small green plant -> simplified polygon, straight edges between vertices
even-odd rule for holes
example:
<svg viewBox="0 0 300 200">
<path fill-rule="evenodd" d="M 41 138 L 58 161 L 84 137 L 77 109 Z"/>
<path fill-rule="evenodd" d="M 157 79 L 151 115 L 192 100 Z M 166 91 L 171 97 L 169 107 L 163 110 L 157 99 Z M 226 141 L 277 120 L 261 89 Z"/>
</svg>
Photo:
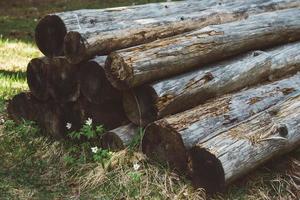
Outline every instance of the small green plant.
<svg viewBox="0 0 300 200">
<path fill-rule="evenodd" d="M 129 150 L 132 151 L 133 151 L 139 147 L 141 143 L 141 141 L 144 135 L 144 129 L 140 127 L 138 130 L 138 134 L 136 134 L 132 140 L 129 145 Z"/>
</svg>

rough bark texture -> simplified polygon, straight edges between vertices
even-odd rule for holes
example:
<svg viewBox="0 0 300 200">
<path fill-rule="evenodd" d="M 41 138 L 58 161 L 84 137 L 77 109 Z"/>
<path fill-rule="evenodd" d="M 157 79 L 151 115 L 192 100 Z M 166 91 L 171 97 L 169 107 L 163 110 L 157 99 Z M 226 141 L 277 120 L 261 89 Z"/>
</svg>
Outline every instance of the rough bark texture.
<svg viewBox="0 0 300 200">
<path fill-rule="evenodd" d="M 107 132 L 102 136 L 101 141 L 101 147 L 104 148 L 109 149 L 113 151 L 118 151 L 123 149 L 131 143 L 135 136 L 136 137 L 139 133 L 139 129 L 136 125 L 132 124 L 127 124 L 129 125 L 122 126 L 115 129 Z"/>
<path fill-rule="evenodd" d="M 178 2 L 156 3 L 136 6 L 102 9 L 87 9 L 51 14 L 42 18 L 38 24 L 35 31 L 35 37 L 37 45 L 44 54 L 48 56 L 59 56 L 63 55 L 63 42 L 66 34 L 71 31 L 76 31 L 81 34 L 84 35 L 97 30 L 102 32 L 106 31 L 110 31 L 122 28 L 131 27 L 132 25 L 132 20 L 152 18 L 166 16 L 173 14 L 185 13 L 195 11 L 199 11 L 211 6 L 224 2 L 222 0 L 203 0 L 199 2 L 195 1 L 189 2 Z M 229 2 L 234 0 L 226 0 L 225 2 Z"/>
<path fill-rule="evenodd" d="M 81 92 L 86 99 L 92 103 L 98 104 L 115 99 L 120 99 L 122 95 L 121 96 L 121 92 L 117 91 L 110 83 L 107 79 L 105 73 L 104 69 L 104 65 L 106 58 L 106 56 L 100 56 L 84 63 L 80 64 L 80 74 L 79 72 L 80 80 L 80 84 Z"/>
<path fill-rule="evenodd" d="M 47 57 L 43 57 L 41 58 L 35 58 L 30 61 L 27 67 L 27 82 L 31 92 L 33 96 L 34 96 L 38 99 L 44 101 L 48 99 L 49 98 L 48 85 L 48 76 L 50 65 L 50 61 Z"/>
<path fill-rule="evenodd" d="M 133 123 L 143 125 L 160 118 L 186 110 L 202 103 L 210 98 L 220 96 L 230 92 L 236 91 L 246 87 L 284 76 L 294 73 L 300 69 L 300 42 L 289 44 L 264 51 L 254 51 L 227 61 L 212 65 L 205 68 L 190 72 L 171 78 L 137 88 L 132 91 L 125 92 L 123 99 L 124 108 L 127 116 Z"/>
<path fill-rule="evenodd" d="M 70 62 L 77 63 L 92 57 L 95 55 L 103 55 L 108 54 L 116 50 L 150 42 L 158 39 L 176 35 L 209 25 L 239 20 L 245 18 L 250 14 L 255 13 L 259 13 L 276 9 L 289 8 L 300 5 L 300 3 L 295 0 L 288 2 L 285 0 L 252 0 L 250 1 L 239 1 L 229 4 L 213 6 L 207 10 L 200 7 L 200 11 L 191 11 L 198 7 L 196 4 L 194 8 L 185 9 L 185 13 L 176 13 L 172 15 L 164 16 L 164 15 L 152 18 L 146 18 L 135 20 L 130 20 L 130 24 L 126 25 L 122 28 L 110 31 L 103 31 L 95 29 L 83 35 L 77 32 L 71 32 L 66 35 L 65 40 L 65 55 L 69 58 Z"/>
<path fill-rule="evenodd" d="M 258 114 L 247 120 L 223 132 L 219 132 L 216 136 L 207 141 L 199 143 L 190 150 L 190 156 L 192 172 L 192 177 L 194 184 L 204 187 L 211 192 L 220 191 L 228 184 L 274 157 L 288 152 L 299 146 L 300 142 L 300 94 L 290 99 L 263 112 Z"/>
<path fill-rule="evenodd" d="M 31 93 L 28 93 L 22 92 L 11 99 L 8 104 L 7 110 L 10 118 L 14 120 L 15 122 L 20 123 L 24 120 L 34 121 L 39 123 L 40 121 L 41 116 L 43 113 L 42 103 L 35 99 Z"/>
<path fill-rule="evenodd" d="M 182 171 L 186 171 L 187 163 L 186 149 L 189 149 L 199 142 L 204 142 L 216 136 L 218 132 L 249 118 L 257 113 L 263 111 L 295 94 L 300 92 L 300 74 L 295 75 L 295 76 L 269 84 L 263 85 L 252 89 L 246 90 L 233 94 L 223 96 L 207 103 L 181 113 L 167 117 L 153 123 L 146 129 L 142 144 L 143 152 L 152 158 L 163 162 L 167 162 L 176 168 Z"/>
<path fill-rule="evenodd" d="M 117 51 L 109 55 L 107 59 L 105 69 L 112 84 L 119 89 L 127 89 L 141 84 L 188 71 L 192 69 L 208 63 L 223 59 L 230 56 L 233 56 L 246 51 L 269 47 L 278 44 L 294 41 L 300 38 L 300 9 L 286 9 L 288 10 L 269 12 L 251 16 L 244 20 L 223 24 L 210 26 L 177 36 L 156 41 L 150 43 L 127 49 Z M 243 17 L 247 13 L 243 12 Z"/>
<path fill-rule="evenodd" d="M 123 108 L 122 103 L 116 100 L 110 102 L 106 102 L 102 104 L 93 104 L 82 98 L 81 100 L 80 98 L 81 110 L 83 111 L 85 120 L 89 118 L 91 118 L 94 126 L 101 125 L 103 125 L 106 130 L 111 130 L 128 123 L 128 121 L 125 115 Z"/>
<path fill-rule="evenodd" d="M 74 102 L 78 99 L 80 94 L 79 73 L 79 66 L 68 63 L 65 57 L 55 57 L 51 59 L 50 60 L 50 65 L 51 69 L 49 71 L 48 76 L 48 80 L 49 92 L 51 96 L 55 101 L 60 102 Z"/>
</svg>

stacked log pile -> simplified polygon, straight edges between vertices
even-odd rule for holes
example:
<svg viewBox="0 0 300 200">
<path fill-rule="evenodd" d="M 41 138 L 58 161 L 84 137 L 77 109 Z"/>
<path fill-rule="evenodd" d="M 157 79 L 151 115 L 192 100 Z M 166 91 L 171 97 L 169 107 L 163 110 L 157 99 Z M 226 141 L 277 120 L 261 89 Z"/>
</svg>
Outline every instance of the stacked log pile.
<svg viewBox="0 0 300 200">
<path fill-rule="evenodd" d="M 143 127 L 142 150 L 151 159 L 168 164 L 174 169 L 190 178 L 196 187 L 204 187 L 209 192 L 221 191 L 230 183 L 275 156 L 292 150 L 300 144 L 299 110 L 300 90 L 300 50 L 300 0 L 213 0 L 159 3 L 108 9 L 80 10 L 47 15 L 41 19 L 36 28 L 35 36 L 37 45 L 45 57 L 35 58 L 30 61 L 27 68 L 27 80 L 30 91 L 16 95 L 9 103 L 8 111 L 12 119 L 20 123 L 22 119 L 35 121 L 48 135 L 58 139 L 68 139 L 68 132 L 79 130 L 89 117 L 92 121 L 94 126 L 103 125 L 107 131 L 99 139 L 99 146 L 115 151 L 126 148 L 141 132 L 139 127 Z"/>
</svg>

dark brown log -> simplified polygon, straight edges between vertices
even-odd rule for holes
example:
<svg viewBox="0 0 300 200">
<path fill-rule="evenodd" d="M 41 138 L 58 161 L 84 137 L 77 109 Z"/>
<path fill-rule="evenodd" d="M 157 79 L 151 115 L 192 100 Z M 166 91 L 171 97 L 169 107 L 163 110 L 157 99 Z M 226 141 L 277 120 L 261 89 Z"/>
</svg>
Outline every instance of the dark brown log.
<svg viewBox="0 0 300 200">
<path fill-rule="evenodd" d="M 101 147 L 104 148 L 109 149 L 112 151 L 118 151 L 123 149 L 127 147 L 134 138 L 135 136 L 139 134 L 139 129 L 136 125 L 132 124 L 127 124 L 129 125 L 122 126 L 115 129 L 109 131 L 104 134 L 101 138 Z"/>
<path fill-rule="evenodd" d="M 144 153 L 151 158 L 165 163 L 166 162 L 180 171 L 187 171 L 187 160 L 186 149 L 189 149 L 198 143 L 207 141 L 216 136 L 221 131 L 225 130 L 229 127 L 239 123 L 249 118 L 257 113 L 261 112 L 286 99 L 300 92 L 300 74 L 286 79 L 260 86 L 256 88 L 245 90 L 234 94 L 230 94 L 213 100 L 207 103 L 181 113 L 164 118 L 153 123 L 146 129 L 142 144 L 142 148 Z"/>
<path fill-rule="evenodd" d="M 50 60 L 50 71 L 48 74 L 48 83 L 49 93 L 54 100 L 58 102 L 64 103 L 65 102 L 74 102 L 78 99 L 80 95 L 79 72 L 79 66 L 68 63 L 65 57 L 55 57 L 51 59 Z"/>
<path fill-rule="evenodd" d="M 48 101 L 50 102 L 44 103 L 44 105 L 43 114 L 41 118 L 42 123 L 41 127 L 42 129 L 47 135 L 52 137 L 56 139 L 70 139 L 69 135 L 67 134 L 73 131 L 77 131 L 81 128 L 84 121 L 84 114 L 78 102 L 72 102 L 61 104 L 56 103 L 52 101 Z M 72 126 L 68 128 L 67 124 L 71 125 Z"/>
<path fill-rule="evenodd" d="M 113 87 L 107 79 L 105 73 L 104 69 L 104 65 L 106 58 L 106 56 L 100 56 L 95 58 L 84 63 L 80 64 L 80 74 L 79 72 L 80 80 L 80 84 L 81 92 L 86 99 L 92 103 L 98 104 L 115 99 L 121 99 L 122 94 Z"/>
<path fill-rule="evenodd" d="M 210 192 L 217 192 L 222 191 L 224 187 L 247 173 L 273 158 L 288 152 L 300 146 L 300 97 L 298 92 L 297 96 L 287 100 L 283 103 L 276 105 L 265 111 L 260 113 L 245 121 L 224 131 L 220 132 L 211 139 L 199 143 L 189 151 L 192 172 L 191 176 L 194 184 L 198 186 L 206 188 Z"/>
<path fill-rule="evenodd" d="M 40 100 L 45 101 L 49 98 L 48 85 L 48 76 L 50 65 L 50 61 L 47 57 L 43 57 L 41 58 L 35 58 L 30 61 L 27 67 L 27 82 L 30 90 L 33 96 Z"/>
<path fill-rule="evenodd" d="M 188 71 L 201 65 L 213 62 L 251 50 L 266 48 L 275 45 L 290 42 L 300 39 L 300 9 L 287 9 L 282 11 L 270 12 L 251 16 L 245 20 L 218 25 L 213 25 L 174 37 L 168 38 L 131 48 L 117 51 L 109 55 L 106 62 L 105 70 L 111 83 L 116 87 L 120 89 L 126 89 L 143 84 L 147 82 L 156 80 Z M 243 12 L 244 17 L 248 13 Z"/>
<path fill-rule="evenodd" d="M 35 33 L 35 39 L 38 47 L 44 54 L 51 57 L 54 56 L 59 56 L 63 55 L 63 42 L 66 34 L 71 31 L 75 31 L 83 35 L 88 34 L 96 30 L 103 32 L 106 31 L 112 31 L 118 29 L 122 29 L 133 26 L 133 20 L 161 17 L 175 14 L 186 13 L 194 11 L 199 11 L 209 7 L 223 2 L 223 0 L 203 0 L 199 2 L 195 1 L 191 2 L 178 2 L 156 3 L 136 6 L 102 9 L 88 9 L 57 13 L 48 15 L 41 19 L 36 28 Z M 225 0 L 225 2 L 230 2 L 234 0 Z"/>
<path fill-rule="evenodd" d="M 144 125 L 168 115 L 177 113 L 191 108 L 202 103 L 211 98 L 223 95 L 227 93 L 239 90 L 246 87 L 292 74 L 300 70 L 300 42 L 297 42 L 277 47 L 264 51 L 253 51 L 235 58 L 203 68 L 151 84 L 144 85 L 133 90 L 125 91 L 123 99 L 124 108 L 128 118 L 134 123 Z"/>
<path fill-rule="evenodd" d="M 111 130 L 120 126 L 124 125 L 128 123 L 128 120 L 125 115 L 122 104 L 120 101 L 115 100 L 110 102 L 106 102 L 102 104 L 93 104 L 89 102 L 85 99 L 80 99 L 81 109 L 83 111 L 85 120 L 89 118 L 93 120 L 93 126 L 103 125 L 106 130 Z"/>
<path fill-rule="evenodd" d="M 15 122 L 20 123 L 24 120 L 34 121 L 39 123 L 41 115 L 43 114 L 42 103 L 36 99 L 35 99 L 31 93 L 27 93 L 23 92 L 21 93 L 16 95 L 9 101 L 7 109 L 10 118 L 14 120 Z"/>
<path fill-rule="evenodd" d="M 158 39 L 176 35 L 209 25 L 234 21 L 246 18 L 248 14 L 257 13 L 279 9 L 295 7 L 296 5 L 300 6 L 300 3 L 295 0 L 290 1 L 282 0 L 253 0 L 249 1 L 237 1 L 223 5 L 212 6 L 208 9 L 204 9 L 198 5 L 194 5 L 189 7 L 184 10 L 184 13 L 175 13 L 172 15 L 162 15 L 155 17 L 146 17 L 136 20 L 132 19 L 128 19 L 127 22 L 121 21 L 122 28 L 114 29 L 110 31 L 103 31 L 95 28 L 87 33 L 83 34 L 79 32 L 70 32 L 65 36 L 64 51 L 66 56 L 70 62 L 75 63 L 88 59 L 96 55 L 106 55 L 116 50 L 134 46 L 150 42 Z M 201 0 L 197 3 L 201 4 Z"/>
</svg>

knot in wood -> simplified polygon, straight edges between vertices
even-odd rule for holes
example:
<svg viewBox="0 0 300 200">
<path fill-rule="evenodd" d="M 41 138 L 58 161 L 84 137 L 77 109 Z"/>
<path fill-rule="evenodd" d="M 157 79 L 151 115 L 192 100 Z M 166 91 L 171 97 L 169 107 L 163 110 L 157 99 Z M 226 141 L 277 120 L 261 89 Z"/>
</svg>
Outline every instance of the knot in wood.
<svg viewBox="0 0 300 200">
<path fill-rule="evenodd" d="M 288 134 L 288 129 L 286 125 L 284 124 L 276 124 L 272 127 L 271 132 L 271 133 L 275 135 L 276 134 L 278 133 L 281 137 L 286 137 Z"/>
</svg>

